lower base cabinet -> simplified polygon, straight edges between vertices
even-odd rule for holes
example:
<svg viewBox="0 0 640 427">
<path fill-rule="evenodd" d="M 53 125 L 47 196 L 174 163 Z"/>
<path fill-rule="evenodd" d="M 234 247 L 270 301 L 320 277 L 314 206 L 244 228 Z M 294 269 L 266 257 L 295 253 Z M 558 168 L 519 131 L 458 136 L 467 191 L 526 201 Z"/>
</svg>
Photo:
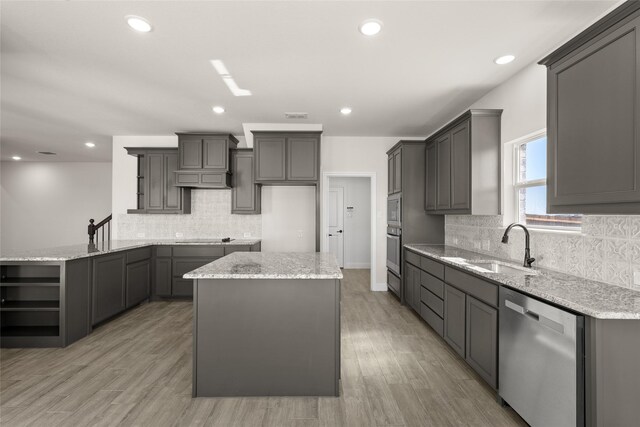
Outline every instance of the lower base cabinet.
<svg viewBox="0 0 640 427">
<path fill-rule="evenodd" d="M 481 377 L 494 388 L 498 387 L 497 378 L 498 342 L 498 310 L 470 296 L 467 296 L 466 303 L 466 360 Z"/>
<path fill-rule="evenodd" d="M 421 307 L 421 297 L 420 270 L 411 264 L 406 263 L 405 266 L 404 287 L 405 303 L 412 307 L 416 312 L 420 313 Z"/>
<path fill-rule="evenodd" d="M 466 332 L 466 297 L 465 293 L 449 285 L 445 284 L 444 291 L 444 339 L 461 357 L 465 358 Z"/>
<path fill-rule="evenodd" d="M 149 259 L 126 265 L 126 309 L 134 306 L 149 298 L 150 294 L 151 266 L 151 260 Z"/>
<path fill-rule="evenodd" d="M 154 263 L 155 265 L 153 279 L 155 296 L 171 296 L 172 277 L 171 272 L 171 266 L 172 262 L 171 258 L 156 258 Z"/>
<path fill-rule="evenodd" d="M 116 254 L 112 255 L 99 256 L 93 259 L 93 290 L 92 324 L 94 325 L 117 314 L 125 309 L 125 290 L 126 286 L 125 267 L 125 254 Z"/>
</svg>

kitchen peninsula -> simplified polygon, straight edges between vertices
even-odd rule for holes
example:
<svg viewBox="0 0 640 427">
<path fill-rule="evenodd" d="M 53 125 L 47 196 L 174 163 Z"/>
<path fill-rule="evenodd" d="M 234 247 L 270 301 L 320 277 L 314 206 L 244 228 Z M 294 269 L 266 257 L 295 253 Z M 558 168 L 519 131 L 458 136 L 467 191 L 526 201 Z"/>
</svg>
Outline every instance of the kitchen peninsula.
<svg viewBox="0 0 640 427">
<path fill-rule="evenodd" d="M 236 252 L 184 275 L 184 279 L 194 279 L 194 308 L 193 397 L 232 396 L 338 396 L 340 369 L 340 280 L 343 276 L 334 255 L 329 253 L 258 253 Z"/>
</svg>

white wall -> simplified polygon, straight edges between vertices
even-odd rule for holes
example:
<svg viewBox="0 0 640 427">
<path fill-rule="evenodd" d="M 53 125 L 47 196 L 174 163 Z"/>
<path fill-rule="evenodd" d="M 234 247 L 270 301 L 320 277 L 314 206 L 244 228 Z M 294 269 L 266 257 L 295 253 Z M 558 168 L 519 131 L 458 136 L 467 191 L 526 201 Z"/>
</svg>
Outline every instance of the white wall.
<svg viewBox="0 0 640 427">
<path fill-rule="evenodd" d="M 25 250 L 73 244 L 88 243 L 87 227 L 89 218 L 93 218 L 98 222 L 111 213 L 111 164 L 99 162 L 0 162 L 0 182 L 1 188 L 0 251 L 4 254 Z"/>
<path fill-rule="evenodd" d="M 312 186 L 263 186 L 262 191 L 262 252 L 315 252 L 315 213 L 316 189 Z"/>
<path fill-rule="evenodd" d="M 374 290 L 386 290 L 386 220 L 387 176 L 387 160 L 386 151 L 401 139 L 401 137 L 328 137 L 322 137 L 322 173 L 344 173 L 355 172 L 375 174 L 376 180 L 376 202 L 374 207 L 376 211 L 376 222 L 375 226 L 376 232 L 374 244 L 376 253 L 375 260 L 375 267 L 371 269 L 375 276 Z M 321 224 L 321 231 L 323 228 L 325 224 Z"/>
<path fill-rule="evenodd" d="M 353 268 L 370 268 L 371 228 L 371 204 L 370 179 L 365 177 L 348 177 L 344 178 L 334 177 L 329 177 L 329 184 L 330 188 L 342 188 L 344 191 L 344 222 L 343 226 L 344 250 L 344 266 L 346 269 Z M 351 207 L 354 209 L 347 209 Z"/>
</svg>

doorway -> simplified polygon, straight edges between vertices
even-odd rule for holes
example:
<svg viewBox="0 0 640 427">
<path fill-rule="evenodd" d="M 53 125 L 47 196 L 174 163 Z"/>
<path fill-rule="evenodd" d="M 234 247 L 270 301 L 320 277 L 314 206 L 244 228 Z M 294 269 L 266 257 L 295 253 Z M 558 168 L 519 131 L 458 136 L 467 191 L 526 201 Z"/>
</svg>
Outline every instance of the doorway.
<svg viewBox="0 0 640 427">
<path fill-rule="evenodd" d="M 371 276 L 371 281 L 375 284 L 373 262 L 375 250 L 373 251 L 375 214 L 372 208 L 373 204 L 372 195 L 372 177 L 366 174 L 357 175 L 347 174 L 328 174 L 324 181 L 324 219 L 323 234 L 324 250 L 334 254 L 341 268 L 357 270 L 366 270 L 367 274 Z"/>
</svg>

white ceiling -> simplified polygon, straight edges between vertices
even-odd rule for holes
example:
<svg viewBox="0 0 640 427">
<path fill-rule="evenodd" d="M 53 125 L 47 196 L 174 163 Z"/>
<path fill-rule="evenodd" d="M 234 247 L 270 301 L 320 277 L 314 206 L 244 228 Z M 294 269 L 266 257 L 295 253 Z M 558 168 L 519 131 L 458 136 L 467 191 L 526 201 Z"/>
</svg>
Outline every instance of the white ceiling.
<svg viewBox="0 0 640 427">
<path fill-rule="evenodd" d="M 1 159 L 18 154 L 26 160 L 53 160 L 35 153 L 38 149 L 58 152 L 57 161 L 109 161 L 112 135 L 166 135 L 178 131 L 220 131 L 243 135 L 243 123 L 285 122 L 284 112 L 309 112 L 307 123 L 322 123 L 325 136 L 425 136 L 493 88 L 576 34 L 617 3 L 610 1 L 443 1 L 437 2 L 363 1 L 341 2 L 302 1 L 210 2 L 163 1 L 1 2 Z M 211 65 L 210 59 L 222 59 L 240 87 L 254 92 L 250 97 L 233 97 Z M 127 28 L 124 15 L 141 15 L 153 23 L 153 31 L 144 35 Z M 365 18 L 377 18 L 385 23 L 380 35 L 367 39 L 356 31 Z M 517 55 L 516 61 L 506 66 L 495 66 L 493 59 L 508 52 Z M 228 112 L 219 116 L 211 112 L 212 105 L 223 105 Z M 350 117 L 341 116 L 338 109 L 347 105 L 354 109 Z M 92 151 L 82 145 L 90 139 L 98 145 Z"/>
</svg>

